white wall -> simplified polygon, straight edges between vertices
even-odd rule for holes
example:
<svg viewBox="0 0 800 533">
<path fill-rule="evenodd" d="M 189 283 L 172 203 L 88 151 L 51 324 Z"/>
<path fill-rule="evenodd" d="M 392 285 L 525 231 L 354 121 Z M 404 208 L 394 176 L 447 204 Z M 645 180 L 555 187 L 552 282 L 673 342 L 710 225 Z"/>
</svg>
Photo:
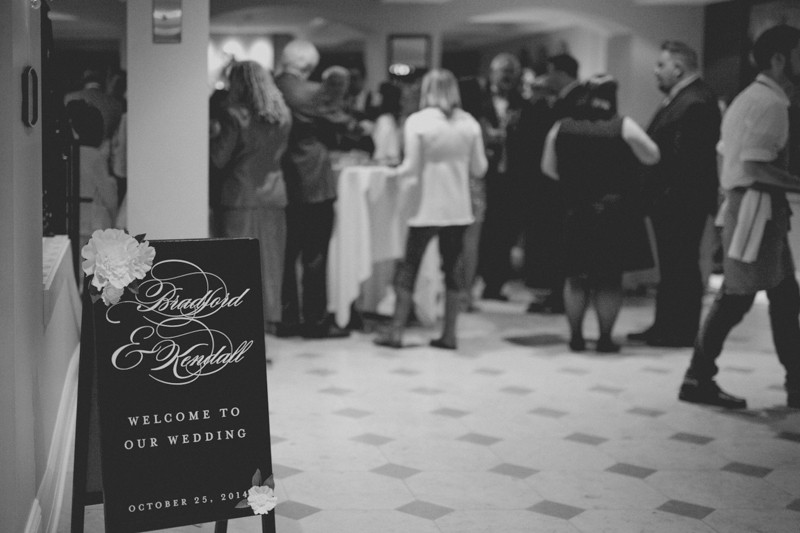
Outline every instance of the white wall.
<svg viewBox="0 0 800 533">
<path fill-rule="evenodd" d="M 148 239 L 178 238 L 202 238 L 208 236 L 208 114 L 207 53 L 209 37 L 209 0 L 192 0 L 183 3 L 183 26 L 181 43 L 175 44 L 156 44 L 152 43 L 151 2 L 139 1 L 127 2 L 128 129 L 128 226 L 132 234 L 146 233 Z"/>
<path fill-rule="evenodd" d="M 29 129 L 21 123 L 21 74 L 25 66 L 30 65 L 40 72 L 40 12 L 31 9 L 29 0 L 0 1 L 0 94 L 5 95 L 0 101 L 0 245 L 0 383 L 0 508 L 0 532 L 24 532 L 30 515 L 32 524 L 38 520 L 39 506 L 35 498 L 37 479 L 35 451 L 35 426 L 36 416 L 35 393 L 36 371 L 34 354 L 41 354 L 43 343 L 42 304 L 42 204 L 41 125 Z"/>
</svg>

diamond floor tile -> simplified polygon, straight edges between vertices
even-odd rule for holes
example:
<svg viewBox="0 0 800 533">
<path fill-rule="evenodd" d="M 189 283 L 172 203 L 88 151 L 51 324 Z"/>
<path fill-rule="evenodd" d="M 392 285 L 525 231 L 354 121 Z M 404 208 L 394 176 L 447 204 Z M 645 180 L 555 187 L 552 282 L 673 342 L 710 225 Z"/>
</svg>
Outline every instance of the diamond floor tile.
<svg viewBox="0 0 800 533">
<path fill-rule="evenodd" d="M 740 463 L 733 462 L 722 468 L 726 471 L 759 478 L 765 477 L 771 473 L 773 469 Z"/>
<path fill-rule="evenodd" d="M 453 511 L 453 509 L 427 502 L 416 500 L 397 509 L 400 510 L 399 511 L 430 520 L 436 520 Z"/>
<path fill-rule="evenodd" d="M 278 515 L 295 520 L 300 520 L 321 511 L 319 508 L 294 501 L 287 501 L 285 502 L 279 502 L 275 509 L 275 513 Z"/>
<path fill-rule="evenodd" d="M 577 516 L 585 510 L 583 509 L 571 506 L 552 501 L 545 500 L 535 504 L 529 508 L 530 511 L 561 519 L 569 520 Z"/>
<path fill-rule="evenodd" d="M 643 479 L 656 472 L 656 470 L 639 466 L 623 463 L 619 463 L 607 469 L 606 471 L 637 478 Z"/>
<path fill-rule="evenodd" d="M 670 500 L 656 509 L 666 512 L 697 519 L 703 519 L 714 511 L 714 509 L 707 507 L 691 503 L 678 500 Z"/>
</svg>

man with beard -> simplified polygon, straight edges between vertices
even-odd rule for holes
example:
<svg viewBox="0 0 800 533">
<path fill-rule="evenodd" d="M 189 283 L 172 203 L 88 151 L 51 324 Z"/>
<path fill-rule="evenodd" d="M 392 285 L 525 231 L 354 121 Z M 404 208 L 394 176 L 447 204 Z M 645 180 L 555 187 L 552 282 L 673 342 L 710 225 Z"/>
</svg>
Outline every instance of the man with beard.
<svg viewBox="0 0 800 533">
<path fill-rule="evenodd" d="M 774 343 L 779 360 L 786 370 L 785 386 L 789 408 L 800 408 L 800 293 L 795 275 L 795 267 L 787 237 L 791 213 L 786 197 L 786 191 L 800 192 L 800 178 L 787 172 L 787 146 L 789 138 L 789 93 L 800 84 L 800 30 L 781 24 L 766 31 L 754 43 L 753 56 L 760 72 L 754 82 L 735 98 L 725 115 L 718 150 L 722 160 L 720 181 L 726 197 L 717 219 L 722 226 L 724 282 L 704 322 L 695 344 L 693 356 L 679 393 L 679 400 L 731 408 L 746 408 L 746 400 L 723 392 L 713 379 L 719 369 L 715 363 L 728 334 L 750 309 L 757 291 L 766 290 L 769 301 L 769 313 Z"/>
<path fill-rule="evenodd" d="M 721 117 L 716 95 L 699 76 L 697 54 L 691 47 L 679 41 L 667 41 L 663 44 L 655 69 L 655 75 L 659 90 L 665 94 L 665 100 L 655 114 L 647 130 L 648 135 L 658 144 L 661 155 L 660 163 L 650 169 L 644 183 L 645 193 L 649 201 L 649 215 L 653 225 L 658 256 L 659 281 L 655 304 L 655 317 L 652 325 L 646 331 L 628 334 L 628 339 L 642 341 L 651 346 L 692 347 L 699 328 L 704 288 L 700 265 L 700 243 L 709 218 L 716 212 L 718 203 L 718 180 L 716 152 Z"/>
</svg>

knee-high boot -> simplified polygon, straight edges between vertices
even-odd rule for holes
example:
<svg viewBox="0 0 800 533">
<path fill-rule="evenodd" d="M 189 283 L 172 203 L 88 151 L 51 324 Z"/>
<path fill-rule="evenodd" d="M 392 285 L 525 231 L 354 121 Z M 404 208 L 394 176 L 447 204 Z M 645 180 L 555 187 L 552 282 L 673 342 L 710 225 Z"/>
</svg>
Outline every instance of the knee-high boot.
<svg viewBox="0 0 800 533">
<path fill-rule="evenodd" d="M 394 313 L 387 330 L 378 335 L 374 340 L 374 344 L 396 348 L 401 348 L 403 332 L 408 320 L 413 304 L 413 298 L 412 293 L 406 290 L 395 288 L 396 296 L 395 308 Z"/>
<path fill-rule="evenodd" d="M 457 345 L 457 319 L 462 306 L 462 293 L 457 290 L 447 290 L 445 296 L 445 304 L 442 335 L 439 339 L 431 340 L 431 345 L 435 347 L 449 349 L 456 349 Z"/>
</svg>

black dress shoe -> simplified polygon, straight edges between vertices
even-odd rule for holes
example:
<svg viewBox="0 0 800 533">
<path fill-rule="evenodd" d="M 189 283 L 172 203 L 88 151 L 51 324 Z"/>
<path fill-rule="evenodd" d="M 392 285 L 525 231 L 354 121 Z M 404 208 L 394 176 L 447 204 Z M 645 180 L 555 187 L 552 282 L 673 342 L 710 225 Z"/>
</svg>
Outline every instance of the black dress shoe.
<svg viewBox="0 0 800 533">
<path fill-rule="evenodd" d="M 436 348 L 443 349 L 452 350 L 456 350 L 458 346 L 454 343 L 447 342 L 440 338 L 430 340 L 429 345 Z"/>
<path fill-rule="evenodd" d="M 325 322 L 320 324 L 306 325 L 304 327 L 301 334 L 303 338 L 310 339 L 324 339 L 345 338 L 350 336 L 350 332 L 348 330 L 338 327 L 336 324 Z"/>
<path fill-rule="evenodd" d="M 648 346 L 659 347 L 681 348 L 692 347 L 694 346 L 694 338 L 686 337 L 656 336 L 650 335 L 645 341 Z"/>
<path fill-rule="evenodd" d="M 800 409 L 800 391 L 794 392 L 787 392 L 787 407 L 795 409 Z"/>
<path fill-rule="evenodd" d="M 563 301 L 548 298 L 542 301 L 535 301 L 530 303 L 526 311 L 532 314 L 536 313 L 545 314 L 563 314 L 565 310 Z"/>
<path fill-rule="evenodd" d="M 274 323 L 268 332 L 269 333 L 279 338 L 287 338 L 300 336 L 301 330 L 300 324 L 296 323 L 281 323 Z"/>
<path fill-rule="evenodd" d="M 499 291 L 488 290 L 484 290 L 482 294 L 481 298 L 485 300 L 494 300 L 499 301 L 506 302 L 510 299 Z"/>
<path fill-rule="evenodd" d="M 617 353 L 621 351 L 621 346 L 609 338 L 600 338 L 596 344 L 595 351 L 599 353 Z"/>
<path fill-rule="evenodd" d="M 745 399 L 731 395 L 725 392 L 713 381 L 701 383 L 687 381 L 682 384 L 679 393 L 678 398 L 682 401 L 693 403 L 709 405 L 721 407 L 729 409 L 744 409 L 748 406 Z"/>
<path fill-rule="evenodd" d="M 574 337 L 569 340 L 568 346 L 570 351 L 578 353 L 585 351 L 586 347 L 586 343 L 583 337 Z"/>
<path fill-rule="evenodd" d="M 653 328 L 651 327 L 643 331 L 639 332 L 635 332 L 627 334 L 627 339 L 633 341 L 642 342 L 646 342 L 653 334 Z"/>
</svg>

